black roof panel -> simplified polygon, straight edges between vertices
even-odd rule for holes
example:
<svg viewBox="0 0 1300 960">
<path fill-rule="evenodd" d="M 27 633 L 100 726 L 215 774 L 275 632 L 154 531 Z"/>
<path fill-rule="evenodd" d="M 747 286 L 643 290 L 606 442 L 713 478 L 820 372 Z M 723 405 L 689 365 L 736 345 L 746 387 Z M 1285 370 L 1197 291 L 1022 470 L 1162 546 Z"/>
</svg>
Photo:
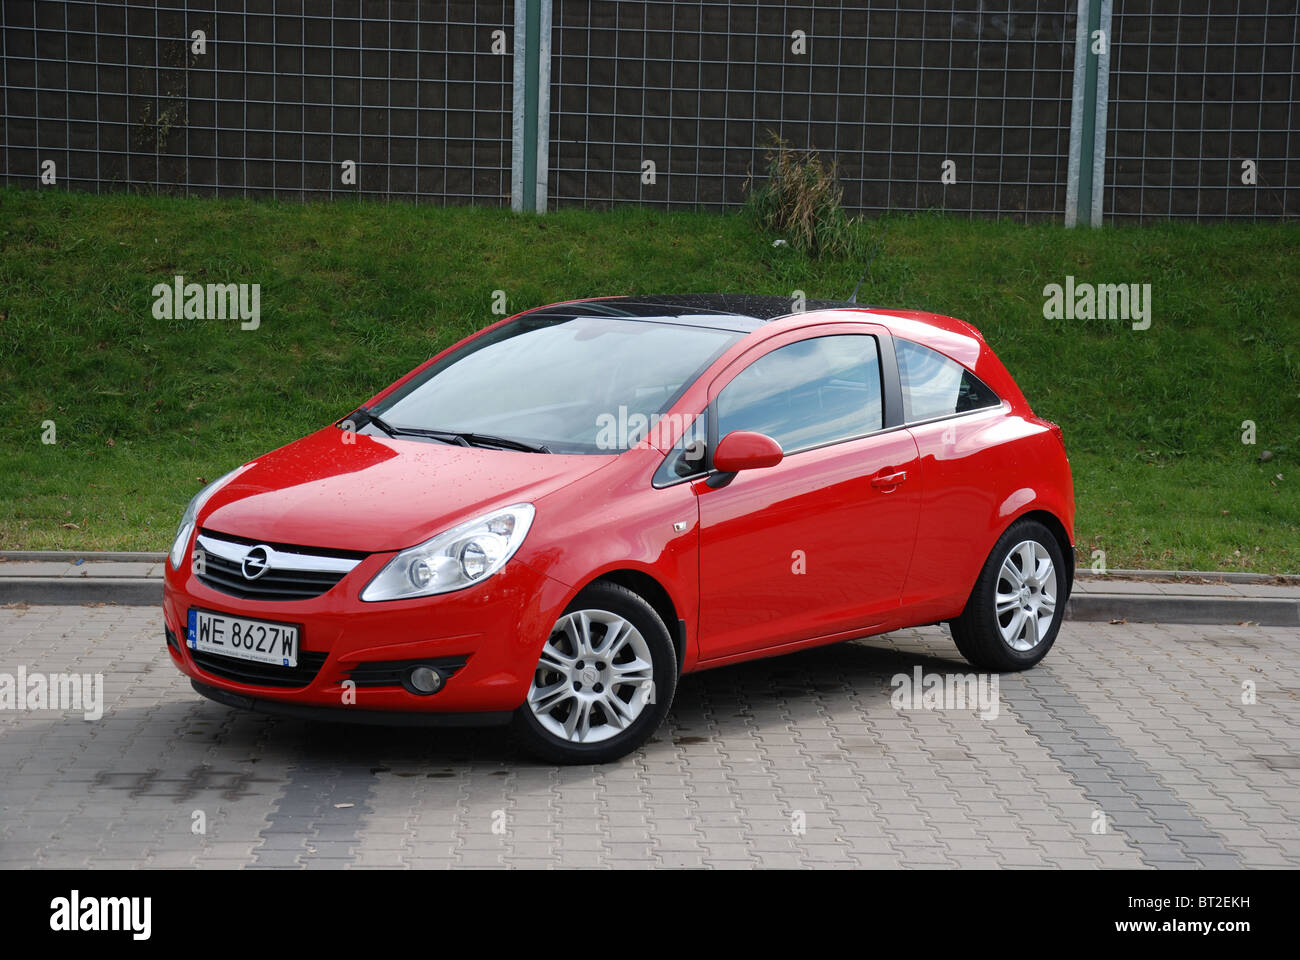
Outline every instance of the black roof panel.
<svg viewBox="0 0 1300 960">
<path fill-rule="evenodd" d="M 791 298 L 777 296 L 741 294 L 678 294 L 611 297 L 539 308 L 533 315 L 559 314 L 570 315 L 607 315 L 651 319 L 680 317 L 693 319 L 694 324 L 706 324 L 703 314 L 717 316 L 721 328 L 747 332 L 757 329 L 762 322 L 793 314 Z M 867 305 L 840 301 L 809 299 L 805 304 L 806 311 L 840 308 L 868 308 Z"/>
</svg>

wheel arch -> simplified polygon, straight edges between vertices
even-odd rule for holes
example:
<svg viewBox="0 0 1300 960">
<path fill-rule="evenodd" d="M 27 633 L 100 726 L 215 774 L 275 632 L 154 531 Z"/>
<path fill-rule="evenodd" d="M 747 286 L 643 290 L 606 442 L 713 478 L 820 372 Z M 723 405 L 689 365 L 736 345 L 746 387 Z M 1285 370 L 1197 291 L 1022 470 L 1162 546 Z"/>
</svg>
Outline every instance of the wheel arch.
<svg viewBox="0 0 1300 960">
<path fill-rule="evenodd" d="M 617 584 L 637 594 L 651 606 L 662 620 L 672 640 L 677 658 L 678 674 L 682 672 L 686 650 L 686 626 L 669 592 L 657 578 L 643 571 L 629 568 L 621 568 L 603 572 L 582 585 L 574 596 L 579 595 L 589 587 L 597 583 L 606 582 Z"/>
<path fill-rule="evenodd" d="M 1074 549 L 1064 524 L 1056 515 L 1046 509 L 1034 509 L 1018 516 L 1007 528 L 1022 520 L 1034 520 L 1046 527 L 1053 535 L 1060 549 L 1066 568 L 1066 597 L 1067 601 L 1072 589 L 1074 580 L 1076 559 Z"/>
</svg>

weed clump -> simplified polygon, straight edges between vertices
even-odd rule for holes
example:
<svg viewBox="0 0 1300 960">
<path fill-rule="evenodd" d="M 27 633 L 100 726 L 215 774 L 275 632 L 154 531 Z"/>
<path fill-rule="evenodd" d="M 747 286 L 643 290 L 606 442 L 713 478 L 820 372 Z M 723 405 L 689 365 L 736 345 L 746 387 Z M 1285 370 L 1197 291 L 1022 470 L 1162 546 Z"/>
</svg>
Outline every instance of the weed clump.
<svg viewBox="0 0 1300 960">
<path fill-rule="evenodd" d="M 748 207 L 759 228 L 784 240 L 793 248 L 813 258 L 861 258 L 867 251 L 861 220 L 847 215 L 842 206 L 843 191 L 838 181 L 835 163 L 826 165 L 815 151 L 799 151 L 779 136 L 773 135 L 767 157 L 767 180 L 756 184 L 752 172 L 744 185 Z"/>
</svg>

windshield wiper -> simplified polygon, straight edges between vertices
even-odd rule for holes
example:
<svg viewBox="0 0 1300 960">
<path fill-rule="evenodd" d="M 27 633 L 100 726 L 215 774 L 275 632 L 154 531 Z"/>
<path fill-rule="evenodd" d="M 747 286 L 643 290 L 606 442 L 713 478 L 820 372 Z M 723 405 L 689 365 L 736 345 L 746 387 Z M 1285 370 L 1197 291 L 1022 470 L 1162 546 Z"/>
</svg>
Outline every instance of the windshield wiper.
<svg viewBox="0 0 1300 960">
<path fill-rule="evenodd" d="M 392 437 L 407 436 L 435 439 L 446 443 L 463 446 L 494 447 L 528 452 L 549 453 L 553 452 L 544 444 L 533 444 L 523 441 L 480 433 L 393 426 L 370 410 L 362 406 L 347 419 L 363 418 L 363 422 L 358 426 L 372 424 Z"/>
<path fill-rule="evenodd" d="M 432 433 L 456 438 L 468 445 L 487 447 L 496 447 L 527 452 L 548 453 L 553 452 L 544 444 L 535 444 L 515 439 L 472 432 L 430 431 Z"/>
<path fill-rule="evenodd" d="M 357 428 L 373 424 L 391 437 L 406 436 L 415 436 L 436 439 L 453 445 L 470 446 L 469 442 L 455 433 L 404 427 L 393 426 L 372 411 L 364 407 L 360 407 L 344 421 L 360 419 Z"/>
</svg>

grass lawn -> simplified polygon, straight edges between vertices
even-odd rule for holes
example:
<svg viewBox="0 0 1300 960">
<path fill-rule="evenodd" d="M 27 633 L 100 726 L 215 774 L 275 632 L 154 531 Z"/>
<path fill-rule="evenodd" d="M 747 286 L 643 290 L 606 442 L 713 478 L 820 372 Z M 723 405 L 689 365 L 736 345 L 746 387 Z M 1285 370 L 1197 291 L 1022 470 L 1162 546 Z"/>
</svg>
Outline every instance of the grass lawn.
<svg viewBox="0 0 1300 960">
<path fill-rule="evenodd" d="M 845 261 L 811 262 L 788 247 L 775 248 L 741 215 L 675 214 L 639 208 L 520 217 L 501 210 L 340 202 L 319 205 L 2 190 L 0 199 L 0 549 L 166 549 L 185 501 L 209 478 L 334 419 L 448 343 L 494 320 L 492 291 L 505 290 L 510 311 L 571 297 L 638 293 L 732 291 L 842 298 L 852 289 L 862 265 Z M 1010 368 L 1038 413 L 1062 423 L 1075 472 L 1081 563 L 1103 549 L 1110 567 L 1241 569 L 1266 572 L 1300 572 L 1300 229 L 1286 225 L 1157 226 L 1089 231 L 909 215 L 891 218 L 861 301 L 950 313 L 977 324 Z M 244 332 L 237 321 L 159 320 L 152 316 L 152 287 L 179 274 L 192 281 L 260 283 L 261 327 Z M 1044 320 L 1042 288 L 1070 276 L 1083 283 L 1151 283 L 1154 304 L 1150 329 L 1135 332 L 1128 321 Z M 1255 422 L 1256 444 L 1241 442 L 1245 420 Z M 42 443 L 45 421 L 54 421 L 57 443 Z"/>
</svg>

